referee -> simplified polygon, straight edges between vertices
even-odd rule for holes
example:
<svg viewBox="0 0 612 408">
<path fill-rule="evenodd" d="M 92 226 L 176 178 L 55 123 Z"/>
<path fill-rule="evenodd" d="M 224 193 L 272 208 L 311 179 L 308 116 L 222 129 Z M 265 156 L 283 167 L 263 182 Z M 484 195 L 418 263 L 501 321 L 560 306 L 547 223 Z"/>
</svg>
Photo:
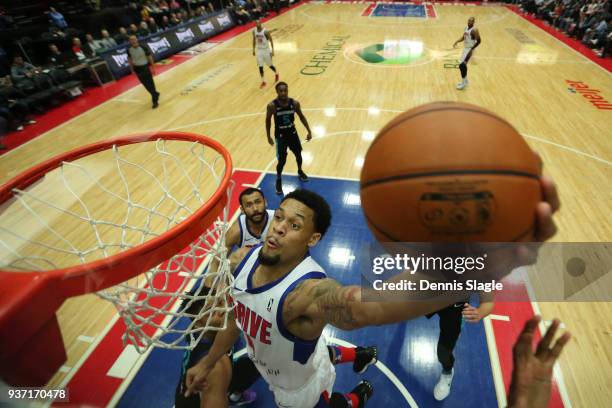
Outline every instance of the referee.
<svg viewBox="0 0 612 408">
<path fill-rule="evenodd" d="M 140 45 L 136 36 L 134 34 L 128 38 L 131 45 L 128 49 L 128 60 L 132 73 L 135 73 L 142 84 L 151 95 L 152 97 L 152 107 L 153 109 L 157 108 L 160 94 L 156 89 L 153 77 L 155 71 L 153 58 L 148 48 Z"/>
</svg>

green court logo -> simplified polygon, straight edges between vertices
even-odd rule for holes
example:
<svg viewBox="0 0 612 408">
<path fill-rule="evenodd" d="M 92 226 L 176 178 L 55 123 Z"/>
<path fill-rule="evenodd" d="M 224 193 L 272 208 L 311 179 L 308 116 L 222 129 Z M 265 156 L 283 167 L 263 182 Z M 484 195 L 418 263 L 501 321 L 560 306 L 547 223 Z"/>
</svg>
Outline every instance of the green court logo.
<svg viewBox="0 0 612 408">
<path fill-rule="evenodd" d="M 405 65 L 413 63 L 423 58 L 424 50 L 423 43 L 419 41 L 401 40 L 394 41 L 392 40 L 367 46 L 363 48 L 356 50 L 355 53 L 359 58 L 368 63 L 373 64 L 398 65 Z"/>
</svg>

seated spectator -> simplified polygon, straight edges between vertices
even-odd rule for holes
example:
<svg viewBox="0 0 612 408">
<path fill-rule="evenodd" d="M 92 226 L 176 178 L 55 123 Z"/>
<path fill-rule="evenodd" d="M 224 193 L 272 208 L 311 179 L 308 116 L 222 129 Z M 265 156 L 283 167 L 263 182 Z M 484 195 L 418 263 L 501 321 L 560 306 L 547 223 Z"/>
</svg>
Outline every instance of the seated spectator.
<svg viewBox="0 0 612 408">
<path fill-rule="evenodd" d="M 11 77 L 14 83 L 17 83 L 24 80 L 32 78 L 36 74 L 41 71 L 30 63 L 24 61 L 22 56 L 16 55 L 13 60 L 13 64 L 11 67 Z"/>
<path fill-rule="evenodd" d="M 97 55 L 98 51 L 100 51 L 102 48 L 97 41 L 95 41 L 92 35 L 88 33 L 86 35 L 86 44 L 85 44 L 91 51 L 93 55 Z"/>
<path fill-rule="evenodd" d="M 65 29 L 69 26 L 68 25 L 63 15 L 59 12 L 53 7 L 50 7 L 48 12 L 46 12 L 49 16 L 51 22 L 56 26 L 61 29 Z"/>
<path fill-rule="evenodd" d="M 169 22 L 171 27 L 181 24 L 182 22 L 179 17 L 175 13 L 171 13 L 170 16 Z"/>
<path fill-rule="evenodd" d="M 146 21 L 147 21 L 150 16 L 149 9 L 145 6 L 141 6 L 140 10 L 140 14 L 141 20 Z"/>
<path fill-rule="evenodd" d="M 164 30 L 168 29 L 171 25 L 170 24 L 170 20 L 169 22 L 168 16 L 163 16 L 160 25 L 160 27 L 163 31 Z"/>
<path fill-rule="evenodd" d="M 8 129 L 13 130 L 21 131 L 24 129 L 24 125 L 31 125 L 37 123 L 32 116 L 28 105 L 25 101 L 25 95 L 20 91 L 10 85 L 0 88 L 0 116 L 6 119 L 8 125 Z"/>
<path fill-rule="evenodd" d="M 247 0 L 246 4 L 245 9 L 253 18 L 257 19 L 261 18 L 264 14 L 262 8 L 257 5 L 254 0 Z"/>
<path fill-rule="evenodd" d="M 140 37 L 145 37 L 151 34 L 148 27 L 147 23 L 144 21 L 142 21 L 137 32 L 137 36 Z"/>
<path fill-rule="evenodd" d="M 601 48 L 595 50 L 596 55 L 602 58 L 608 57 L 608 56 L 612 55 L 612 31 L 610 31 L 603 42 Z"/>
<path fill-rule="evenodd" d="M 105 50 L 113 48 L 117 46 L 117 42 L 112 37 L 111 38 L 109 33 L 106 29 L 102 29 L 101 32 L 102 37 L 98 42 L 101 48 L 101 50 Z"/>
<path fill-rule="evenodd" d="M 190 20 L 190 16 L 189 16 L 188 12 L 183 10 L 183 11 L 180 12 L 180 19 L 182 22 L 183 23 L 188 22 Z"/>
<path fill-rule="evenodd" d="M 162 30 L 161 29 L 157 24 L 154 18 L 152 17 L 150 17 L 148 21 L 148 28 L 150 33 L 153 34 L 158 32 Z"/>
<path fill-rule="evenodd" d="M 61 30 L 56 26 L 52 25 L 49 29 L 49 37 L 57 40 L 62 40 L 66 37 L 66 33 Z"/>
<path fill-rule="evenodd" d="M 595 40 L 603 35 L 605 37 L 608 28 L 608 24 L 606 20 L 605 15 L 599 13 L 598 18 L 598 22 L 593 25 L 592 28 L 587 29 L 583 38 L 582 42 L 587 45 L 594 45 L 591 41 Z"/>
<path fill-rule="evenodd" d="M 166 0 L 162 0 L 158 2 L 158 7 L 163 11 L 167 11 L 169 8 L 169 6 Z"/>
<path fill-rule="evenodd" d="M 242 25 L 248 23 L 251 19 L 251 17 L 249 13 L 241 6 L 235 3 L 234 3 L 233 7 L 230 12 L 233 12 L 235 18 L 239 25 Z"/>
<path fill-rule="evenodd" d="M 134 35 L 138 36 L 139 27 L 134 24 L 130 24 L 128 33 L 128 37 L 132 35 Z"/>
<path fill-rule="evenodd" d="M 122 44 L 128 41 L 129 36 L 125 27 L 119 27 L 118 32 L 119 33 L 115 35 L 114 39 L 117 44 Z"/>
<path fill-rule="evenodd" d="M 176 0 L 171 0 L 170 4 L 169 5 L 170 9 L 174 11 L 178 10 L 182 7 L 181 6 Z"/>
<path fill-rule="evenodd" d="M 92 51 L 89 47 L 82 45 L 81 41 L 78 37 L 74 37 L 72 43 L 72 53 L 79 63 L 85 63 L 88 58 L 92 58 L 94 55 Z"/>
<path fill-rule="evenodd" d="M 68 61 L 67 57 L 59 50 L 56 44 L 52 43 L 49 46 L 50 54 L 47 60 L 47 65 L 54 67 L 62 67 L 67 65 Z"/>
</svg>

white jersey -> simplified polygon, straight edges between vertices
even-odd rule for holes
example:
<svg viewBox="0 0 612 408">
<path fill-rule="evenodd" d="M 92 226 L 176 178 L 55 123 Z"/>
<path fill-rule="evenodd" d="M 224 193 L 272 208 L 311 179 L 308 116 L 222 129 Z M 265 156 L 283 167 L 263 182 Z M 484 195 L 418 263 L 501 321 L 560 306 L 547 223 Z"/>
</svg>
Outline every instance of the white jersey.
<svg viewBox="0 0 612 408">
<path fill-rule="evenodd" d="M 263 27 L 261 31 L 256 30 L 258 29 L 256 28 L 253 29 L 253 34 L 255 38 L 255 43 L 256 49 L 258 52 L 263 51 L 270 51 L 268 39 L 266 37 L 266 31 Z"/>
<path fill-rule="evenodd" d="M 316 378 L 318 373 L 326 369 L 325 377 L 336 377 L 329 358 L 324 340 L 320 337 L 312 341 L 304 341 L 293 336 L 283 324 L 281 312 L 286 296 L 304 279 L 324 279 L 326 275 L 320 265 L 308 255 L 288 274 L 278 280 L 260 287 L 253 287 L 252 282 L 253 275 L 259 264 L 258 254 L 262 246 L 253 247 L 234 272 L 235 278 L 232 291 L 236 324 L 243 333 L 247 347 L 248 355 L 275 394 L 278 401 L 285 398 L 278 395 L 288 392 L 299 392 Z M 312 397 L 316 403 L 322 390 L 326 388 L 329 384 L 316 391 Z"/>
<path fill-rule="evenodd" d="M 474 30 L 474 26 L 470 27 L 472 28 L 467 27 L 465 28 L 464 33 L 464 46 L 466 49 L 470 49 L 475 45 L 476 41 L 476 40 L 472 38 L 472 31 Z"/>
<path fill-rule="evenodd" d="M 246 215 L 244 214 L 239 215 L 238 221 L 240 229 L 240 238 L 239 242 L 238 247 L 251 247 L 260 244 L 264 240 L 270 225 L 273 219 L 274 214 L 274 210 L 266 210 L 265 216 L 264 220 L 265 226 L 260 235 L 258 236 L 251 232 L 248 227 Z"/>
</svg>

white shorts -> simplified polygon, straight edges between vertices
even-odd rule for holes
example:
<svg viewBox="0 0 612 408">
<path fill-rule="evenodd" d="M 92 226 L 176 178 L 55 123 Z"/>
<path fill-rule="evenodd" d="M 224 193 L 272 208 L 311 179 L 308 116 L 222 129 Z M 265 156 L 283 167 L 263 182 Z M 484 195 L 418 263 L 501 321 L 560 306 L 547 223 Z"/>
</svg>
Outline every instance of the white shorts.
<svg viewBox="0 0 612 408">
<path fill-rule="evenodd" d="M 459 61 L 460 64 L 464 62 L 467 64 L 468 60 L 465 59 L 468 58 L 468 55 L 471 51 L 473 56 L 473 49 L 471 48 L 464 48 L 461 57 Z M 470 57 L 471 59 L 471 56 Z"/>
<path fill-rule="evenodd" d="M 262 50 L 256 49 L 256 53 L 257 63 L 259 67 L 263 67 L 264 63 L 269 66 L 272 66 L 272 58 L 270 50 Z"/>
<path fill-rule="evenodd" d="M 327 391 L 329 396 L 331 396 L 336 375 L 334 366 L 331 362 L 325 341 L 319 341 L 315 353 L 313 363 L 316 368 L 315 372 L 309 380 L 300 388 L 296 390 L 288 390 L 271 385 L 268 388 L 273 392 L 277 406 L 281 407 L 300 408 L 313 408 L 318 402 L 323 392 Z"/>
</svg>

